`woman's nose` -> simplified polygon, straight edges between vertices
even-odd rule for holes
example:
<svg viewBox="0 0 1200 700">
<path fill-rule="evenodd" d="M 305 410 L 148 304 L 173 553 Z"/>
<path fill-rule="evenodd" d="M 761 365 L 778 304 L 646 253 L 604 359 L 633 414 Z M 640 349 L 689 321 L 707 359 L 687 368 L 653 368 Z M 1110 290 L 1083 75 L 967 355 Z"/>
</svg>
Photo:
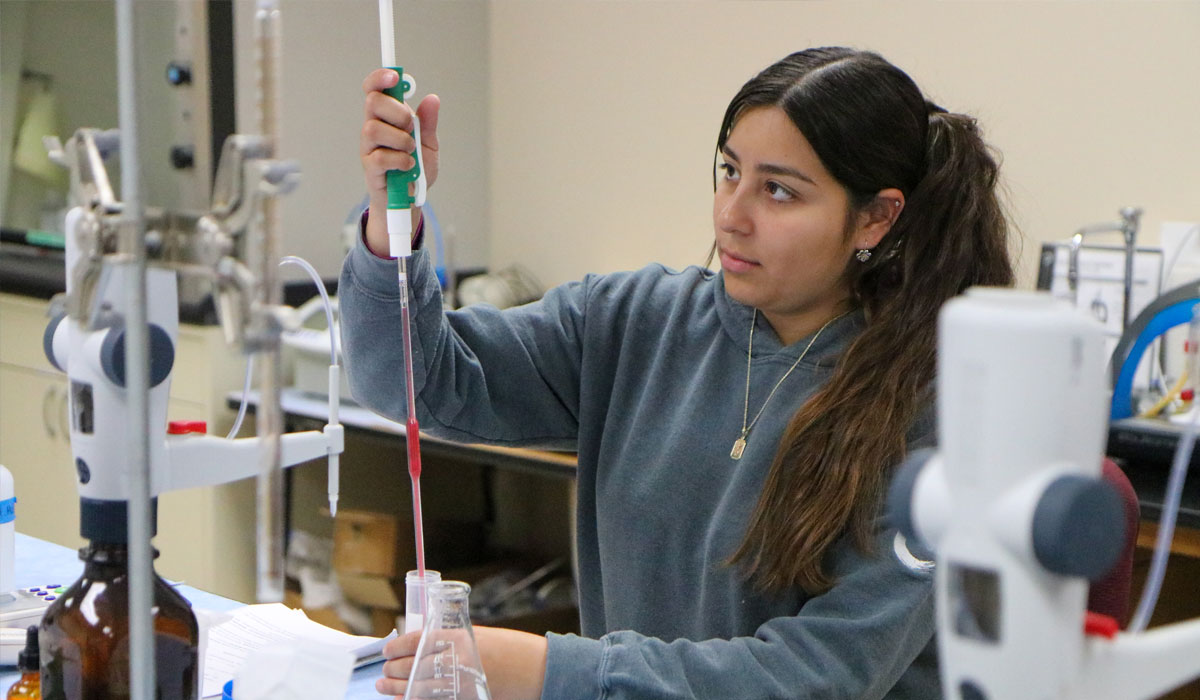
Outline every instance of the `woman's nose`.
<svg viewBox="0 0 1200 700">
<path fill-rule="evenodd" d="M 718 227 L 724 232 L 745 234 L 752 230 L 752 222 L 749 212 L 749 208 L 740 188 L 731 188 L 728 192 L 723 193 L 717 192 L 715 206 L 715 216 Z"/>
</svg>

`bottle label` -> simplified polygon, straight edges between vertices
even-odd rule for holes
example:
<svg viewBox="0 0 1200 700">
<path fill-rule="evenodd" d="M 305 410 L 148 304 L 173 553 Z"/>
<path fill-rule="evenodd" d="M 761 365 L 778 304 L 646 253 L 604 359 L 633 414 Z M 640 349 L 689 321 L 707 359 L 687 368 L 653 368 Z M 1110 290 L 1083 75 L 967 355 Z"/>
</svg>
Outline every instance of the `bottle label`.
<svg viewBox="0 0 1200 700">
<path fill-rule="evenodd" d="M 15 497 L 0 501 L 0 524 L 12 522 L 15 520 L 15 505 L 18 500 Z"/>
</svg>

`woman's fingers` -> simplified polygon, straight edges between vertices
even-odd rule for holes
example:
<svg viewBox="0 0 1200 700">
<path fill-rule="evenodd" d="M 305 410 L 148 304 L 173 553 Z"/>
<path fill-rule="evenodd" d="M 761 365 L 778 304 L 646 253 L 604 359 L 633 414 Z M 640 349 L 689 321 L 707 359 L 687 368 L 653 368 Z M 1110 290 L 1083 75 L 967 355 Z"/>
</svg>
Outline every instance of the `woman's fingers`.
<svg viewBox="0 0 1200 700">
<path fill-rule="evenodd" d="M 376 681 L 376 690 L 383 695 L 403 696 L 407 689 L 408 681 L 412 671 L 416 650 L 419 643 L 420 635 L 419 631 L 400 635 L 388 641 L 382 651 L 386 660 L 382 668 L 384 676 Z"/>
<path fill-rule="evenodd" d="M 384 646 L 382 652 L 385 659 L 391 660 L 414 656 L 417 650 L 419 644 L 421 632 L 419 631 L 407 632 L 409 633 L 400 634 L 388 641 Z"/>
<path fill-rule="evenodd" d="M 364 94 L 381 91 L 393 87 L 398 84 L 400 76 L 396 71 L 388 68 L 380 68 L 374 70 L 365 77 L 362 86 Z"/>
</svg>

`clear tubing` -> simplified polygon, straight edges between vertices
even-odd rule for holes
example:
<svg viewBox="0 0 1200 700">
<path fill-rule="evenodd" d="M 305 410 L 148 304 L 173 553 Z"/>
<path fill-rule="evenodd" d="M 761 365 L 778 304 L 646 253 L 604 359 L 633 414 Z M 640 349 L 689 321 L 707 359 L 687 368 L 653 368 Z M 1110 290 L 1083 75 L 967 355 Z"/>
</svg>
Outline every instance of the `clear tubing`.
<svg viewBox="0 0 1200 700">
<path fill-rule="evenodd" d="M 339 408 L 340 386 L 338 376 L 336 336 L 332 308 L 332 303 L 322 280 L 313 266 L 304 259 L 297 256 L 285 256 L 278 265 L 296 264 L 306 271 L 314 283 L 322 299 L 330 340 L 330 375 L 328 393 L 328 424 L 335 425 L 339 424 L 338 412 Z M 330 451 L 328 456 L 327 485 L 327 495 L 331 516 L 336 516 L 339 497 L 339 455 Z"/>
<path fill-rule="evenodd" d="M 402 317 L 403 352 L 405 368 L 405 382 L 407 405 L 406 439 L 408 456 L 409 470 L 412 486 L 412 495 L 414 518 L 414 531 L 416 543 L 417 571 L 423 574 L 425 570 L 425 560 L 423 542 L 423 521 L 419 478 L 421 471 L 421 465 L 419 439 L 419 427 L 416 415 L 410 317 L 406 263 L 406 257 L 398 257 L 398 275 Z"/>
<path fill-rule="evenodd" d="M 225 439 L 234 439 L 240 430 L 245 418 L 249 401 L 248 396 L 251 389 L 253 372 L 253 354 L 247 355 L 241 400 L 237 416 Z"/>
<path fill-rule="evenodd" d="M 330 365 L 337 365 L 336 337 L 334 331 L 334 323 L 331 299 L 319 274 L 309 262 L 297 256 L 284 256 L 278 265 L 281 267 L 287 264 L 294 264 L 305 270 L 314 284 L 321 298 L 328 328 L 330 332 Z"/>
<path fill-rule="evenodd" d="M 116 7 L 118 90 L 123 212 L 122 219 L 125 251 L 131 258 L 127 277 L 126 328 L 126 395 L 128 400 L 131 453 L 127 523 L 129 567 L 129 667 L 131 699 L 152 700 L 156 683 L 152 610 L 153 600 L 152 579 L 149 442 L 151 434 L 148 404 L 149 380 L 149 349 L 147 321 L 146 273 L 139 163 L 137 155 L 138 120 L 136 86 L 135 30 L 133 0 L 118 0 Z"/>
<path fill-rule="evenodd" d="M 423 572 L 415 571 L 408 571 L 405 578 L 406 587 L 405 612 L 405 620 L 403 633 L 420 632 L 423 628 L 428 609 L 428 587 L 432 584 L 442 581 L 440 572 L 428 569 Z"/>
<path fill-rule="evenodd" d="M 1139 633 L 1147 628 L 1159 595 L 1167 564 L 1184 482 L 1195 444 L 1200 416 L 1200 410 L 1193 404 L 1191 416 L 1176 448 L 1160 517 L 1153 558 L 1140 601 L 1128 629 L 1132 633 Z M 1197 315 L 1198 309 L 1194 308 L 1189 330 L 1188 349 L 1188 372 L 1196 371 L 1198 344 L 1200 340 L 1200 319 Z"/>
<path fill-rule="evenodd" d="M 257 599 L 261 602 L 281 602 L 283 595 L 284 573 L 283 549 L 284 535 L 284 500 L 283 477 L 280 463 L 283 420 L 280 406 L 282 377 L 280 350 L 280 327 L 273 313 L 280 306 L 281 296 L 277 271 L 278 250 L 280 239 L 278 203 L 274 197 L 265 197 L 262 206 L 262 247 L 259 268 L 259 293 L 253 321 L 258 348 L 263 354 L 258 432 L 263 448 L 256 488 L 257 536 Z M 278 154 L 279 116 L 281 105 L 281 16 L 276 0 L 259 0 L 255 20 L 261 132 L 270 145 L 272 158 Z"/>
<path fill-rule="evenodd" d="M 330 338 L 330 365 L 337 365 L 336 337 L 333 331 L 332 304 L 323 282 L 314 268 L 305 260 L 296 256 L 286 256 L 280 261 L 280 266 L 287 264 L 296 264 L 306 270 L 315 283 L 322 298 L 327 322 L 327 327 L 331 329 Z M 235 439 L 244 421 L 249 401 L 248 396 L 251 389 L 253 370 L 253 354 L 247 356 L 241 401 L 235 421 L 225 439 Z M 330 424 L 337 424 L 336 409 L 332 409 Z"/>
</svg>

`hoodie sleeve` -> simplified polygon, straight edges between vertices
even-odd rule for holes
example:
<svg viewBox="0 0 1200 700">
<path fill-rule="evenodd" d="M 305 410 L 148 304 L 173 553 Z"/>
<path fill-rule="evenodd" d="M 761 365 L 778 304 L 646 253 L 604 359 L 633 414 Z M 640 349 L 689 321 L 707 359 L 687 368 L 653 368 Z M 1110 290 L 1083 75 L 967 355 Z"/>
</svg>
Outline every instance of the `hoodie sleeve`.
<svg viewBox="0 0 1200 700">
<path fill-rule="evenodd" d="M 409 261 L 410 310 L 418 420 L 422 430 L 446 439 L 517 446 L 535 445 L 560 449 L 574 449 L 578 428 L 579 388 L 586 281 L 550 290 L 542 300 L 504 311 L 481 303 L 459 311 L 443 312 L 441 292 L 426 251 L 415 251 Z M 401 423 L 407 418 L 402 336 L 402 318 L 396 262 L 373 256 L 360 241 L 345 259 L 339 285 L 342 346 L 350 388 L 357 403 Z"/>
</svg>

